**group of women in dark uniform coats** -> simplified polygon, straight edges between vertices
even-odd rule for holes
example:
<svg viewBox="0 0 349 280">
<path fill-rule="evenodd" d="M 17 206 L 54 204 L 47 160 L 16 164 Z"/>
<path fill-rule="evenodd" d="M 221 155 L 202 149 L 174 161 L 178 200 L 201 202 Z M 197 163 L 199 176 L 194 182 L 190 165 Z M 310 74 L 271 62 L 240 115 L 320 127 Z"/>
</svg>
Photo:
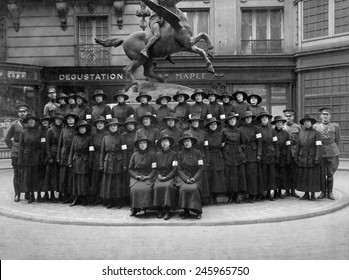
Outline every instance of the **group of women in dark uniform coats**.
<svg viewBox="0 0 349 280">
<path fill-rule="evenodd" d="M 203 204 L 217 203 L 217 196 L 228 195 L 230 202 L 241 203 L 241 194 L 246 194 L 246 201 L 252 203 L 257 200 L 283 198 L 282 189 L 288 190 L 289 186 L 285 176 L 291 155 L 289 134 L 283 128 L 285 121 L 282 116 L 272 116 L 258 105 L 262 100 L 260 96 L 238 91 L 232 95 L 226 92 L 219 96 L 213 89 L 207 93 L 197 88 L 190 98 L 196 102 L 191 105 L 186 102 L 190 96 L 180 90 L 172 98 L 179 103 L 172 109 L 167 105 L 171 98 L 163 93 L 155 102 L 161 106 L 156 110 L 148 102 L 153 98 L 145 93 L 140 93 L 136 100 L 141 104 L 134 109 L 125 103 L 129 96 L 120 90 L 113 98 L 118 102 L 112 109 L 104 102 L 106 95 L 102 90 L 96 90 L 92 97 L 96 103 L 90 110 L 88 106 L 83 92 L 74 97 L 79 99 L 79 111 L 71 104 L 64 110 L 65 102 L 59 102 L 61 106 L 52 119 L 52 125 L 42 129 L 38 125 L 39 118 L 32 116 L 27 116 L 28 128 L 20 135 L 19 164 L 24 166 L 24 188 L 32 193 L 30 202 L 36 201 L 33 192 L 38 191 L 38 201 L 41 200 L 40 192 L 45 190 L 45 198 L 57 203 L 54 191 L 59 192 L 59 200 L 72 206 L 104 203 L 107 208 L 115 207 L 119 208 L 130 203 L 132 216 L 136 216 L 141 210 L 157 209 L 159 218 L 170 219 L 171 211 L 179 208 L 184 210 L 183 219 L 187 218 L 191 210 L 200 220 Z M 306 115 L 300 122 L 306 129 L 300 133 L 297 145 L 298 181 L 298 190 L 306 193 L 301 199 L 314 199 L 314 193 L 321 190 L 320 169 L 321 154 L 319 150 L 321 142 L 318 132 L 311 128 L 316 120 Z M 46 162 L 46 175 L 43 180 L 36 176 L 42 162 Z M 58 99 L 73 99 L 73 95 L 59 94 Z M 203 102 L 204 97 L 209 100 L 209 104 Z M 216 99 L 222 99 L 223 105 L 218 103 Z"/>
</svg>

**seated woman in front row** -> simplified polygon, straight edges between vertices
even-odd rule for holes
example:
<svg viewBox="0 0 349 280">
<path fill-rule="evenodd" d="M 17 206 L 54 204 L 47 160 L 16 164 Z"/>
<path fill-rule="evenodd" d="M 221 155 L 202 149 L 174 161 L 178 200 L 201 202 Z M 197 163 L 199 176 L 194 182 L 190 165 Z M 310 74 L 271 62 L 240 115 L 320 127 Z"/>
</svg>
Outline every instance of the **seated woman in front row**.
<svg viewBox="0 0 349 280">
<path fill-rule="evenodd" d="M 143 135 L 137 135 L 134 143 L 135 151 L 132 155 L 130 161 L 129 167 L 130 179 L 130 189 L 131 211 L 131 216 L 136 216 L 136 214 L 142 210 L 150 209 L 153 205 L 152 196 L 152 192 L 156 170 L 155 154 L 151 148 L 152 141 Z"/>
<path fill-rule="evenodd" d="M 156 165 L 157 171 L 156 180 L 154 184 L 154 188 L 153 205 L 158 211 L 158 218 L 162 218 L 165 212 L 164 220 L 168 220 L 170 217 L 170 209 L 176 209 L 178 204 L 178 189 L 176 185 L 176 177 L 178 165 L 177 156 L 177 152 L 176 152 L 170 148 L 174 143 L 174 139 L 167 134 L 163 134 L 157 141 L 158 151 L 156 154 Z"/>
<path fill-rule="evenodd" d="M 179 188 L 179 208 L 184 209 L 184 213 L 182 217 L 184 219 L 188 218 L 190 214 L 190 211 L 196 213 L 196 218 L 201 220 L 202 208 L 200 190 L 199 191 L 200 185 L 199 181 L 203 168 L 203 160 L 200 151 L 193 148 L 193 146 L 197 141 L 191 133 L 185 132 L 180 140 L 179 138 L 179 143 L 184 146 L 183 150 L 179 153 L 178 160 L 178 182 L 177 184 Z"/>
</svg>

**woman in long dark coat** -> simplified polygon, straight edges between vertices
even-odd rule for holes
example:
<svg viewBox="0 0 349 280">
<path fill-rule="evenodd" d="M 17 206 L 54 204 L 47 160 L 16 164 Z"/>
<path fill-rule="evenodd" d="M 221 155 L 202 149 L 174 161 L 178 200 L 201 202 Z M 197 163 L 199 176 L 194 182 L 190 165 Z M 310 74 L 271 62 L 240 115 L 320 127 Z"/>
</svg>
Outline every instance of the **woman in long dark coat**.
<svg viewBox="0 0 349 280">
<path fill-rule="evenodd" d="M 202 173 L 200 177 L 200 190 L 202 202 L 204 205 L 210 203 L 211 201 L 210 197 L 210 193 L 207 176 L 206 167 L 207 163 L 210 162 L 209 156 L 208 145 L 208 141 L 207 132 L 199 127 L 203 125 L 203 121 L 197 113 L 192 113 L 189 118 L 190 127 L 188 131 L 197 141 L 193 144 L 194 148 L 200 151 L 204 164 Z"/>
<path fill-rule="evenodd" d="M 99 89 L 95 90 L 93 96 L 92 94 L 92 98 L 96 103 L 96 104 L 92 106 L 91 111 L 92 116 L 92 120 L 98 119 L 97 118 L 97 117 L 102 116 L 106 118 L 107 120 L 111 118 L 112 118 L 111 112 L 111 108 L 105 103 L 105 99 L 107 99 L 107 94 L 106 94 L 102 91 L 104 90 Z"/>
<path fill-rule="evenodd" d="M 242 142 L 242 146 L 246 156 L 247 160 L 245 166 L 248 198 L 248 202 L 252 203 L 256 202 L 257 194 L 262 195 L 263 193 L 263 188 L 261 172 L 260 164 L 262 155 L 262 135 L 258 127 L 254 125 L 252 120 L 254 116 L 251 111 L 245 111 L 241 116 L 240 121 L 241 125 L 239 128 L 240 133 Z"/>
<path fill-rule="evenodd" d="M 22 176 L 21 188 L 20 192 L 30 192 L 30 197 L 27 203 L 31 203 L 35 201 L 35 196 L 34 192 L 37 192 L 38 199 L 42 199 L 40 195 L 41 190 L 39 174 L 39 169 L 41 166 L 41 162 L 42 148 L 41 139 L 43 136 L 43 132 L 40 128 L 38 124 L 40 119 L 34 115 L 28 115 L 25 121 L 28 123 L 28 127 L 20 134 L 19 149 L 18 165 L 22 167 Z"/>
<path fill-rule="evenodd" d="M 287 131 L 283 129 L 284 125 L 286 121 L 282 116 L 275 116 L 273 121 L 270 123 L 275 126 L 275 134 L 277 138 L 277 143 L 279 150 L 279 158 L 276 164 L 276 168 L 277 190 L 273 193 L 275 193 L 274 198 L 279 198 L 283 199 L 285 197 L 282 193 L 282 189 L 288 189 L 287 184 L 287 172 L 291 172 L 285 168 L 290 163 L 291 159 L 291 144 L 290 137 Z"/>
<path fill-rule="evenodd" d="M 100 196 L 106 203 L 107 208 L 111 208 L 116 206 L 119 210 L 122 206 L 122 202 L 124 201 L 127 194 L 127 189 L 122 179 L 123 172 L 126 167 L 126 159 L 122 151 L 122 143 L 121 136 L 118 132 L 118 130 L 121 125 L 115 117 L 109 120 L 107 125 L 111 133 L 103 138 L 99 162 L 100 168 L 103 172 L 102 186 L 101 189 Z"/>
<path fill-rule="evenodd" d="M 73 186 L 73 192 L 74 200 L 69 206 L 74 206 L 79 204 L 86 205 L 89 203 L 89 197 L 95 194 L 91 192 L 90 183 L 90 167 L 92 164 L 92 158 L 90 158 L 90 151 L 89 147 L 92 145 L 92 141 L 90 133 L 91 128 L 89 124 L 84 120 L 82 120 L 77 123 L 75 129 L 77 132 L 73 138 L 68 161 L 68 167 L 72 168 Z"/>
<path fill-rule="evenodd" d="M 262 101 L 262 97 L 256 94 L 250 94 L 247 98 L 246 100 L 250 107 L 250 111 L 256 116 L 257 116 L 264 111 L 265 111 L 263 107 L 259 105 Z"/>
<path fill-rule="evenodd" d="M 210 161 L 208 162 L 207 171 L 208 175 L 207 176 L 210 189 L 211 196 L 214 204 L 217 204 L 217 199 L 216 199 L 218 195 L 225 195 L 227 190 L 226 188 L 225 173 L 225 167 L 224 160 L 222 152 L 223 136 L 222 132 L 218 128 L 219 121 L 214 117 L 207 121 L 206 128 L 207 126 L 208 131 L 207 135 L 208 143 L 209 157 Z"/>
<path fill-rule="evenodd" d="M 128 169 L 132 154 L 134 153 L 134 141 L 136 133 L 136 128 L 139 123 L 136 121 L 134 117 L 128 117 L 123 125 L 126 129 L 126 131 L 121 135 L 122 145 L 123 156 L 126 158 L 126 163 L 124 167 L 123 176 L 123 183 L 127 190 L 127 196 L 125 199 L 125 204 L 129 204 L 130 200 L 129 192 L 130 180 L 130 175 Z"/>
<path fill-rule="evenodd" d="M 239 117 L 236 113 L 230 112 L 227 116 L 225 123 L 225 127 L 222 132 L 223 134 L 223 141 L 224 145 L 223 152 L 225 164 L 225 175 L 226 181 L 227 191 L 229 198 L 228 202 L 242 203 L 239 197 L 239 193 L 245 193 L 247 189 L 246 181 L 245 164 L 247 160 L 244 152 L 241 146 L 242 143 L 240 131 L 237 126 L 237 121 Z"/>
<path fill-rule="evenodd" d="M 188 129 L 189 125 L 187 121 L 189 116 L 190 106 L 187 102 L 188 98 L 189 100 L 189 95 L 182 91 L 177 91 L 175 95 L 173 96 L 173 100 L 178 102 L 178 103 L 174 108 L 174 113 L 178 120 L 177 126 L 180 130 L 185 131 Z"/>
<path fill-rule="evenodd" d="M 76 101 L 76 106 L 73 110 L 73 114 L 74 112 L 79 118 L 79 120 L 85 120 L 90 121 L 92 117 L 91 112 L 91 110 L 88 105 L 88 100 L 86 96 L 83 92 L 79 92 L 75 95 Z"/>
<path fill-rule="evenodd" d="M 138 118 L 140 123 L 142 124 L 141 128 L 139 128 L 136 132 L 136 134 L 135 139 L 140 137 L 142 135 L 149 139 L 151 141 L 151 145 L 147 148 L 150 148 L 155 154 L 156 150 L 156 146 L 155 141 L 159 138 L 160 134 L 160 133 L 159 129 L 154 126 L 154 125 L 156 121 L 156 117 L 149 112 L 145 112 L 142 116 Z"/>
<path fill-rule="evenodd" d="M 257 120 L 259 123 L 259 128 L 262 135 L 262 154 L 261 165 L 263 184 L 264 191 L 266 191 L 266 198 L 272 201 L 275 199 L 271 193 L 273 189 L 274 193 L 277 188 L 275 163 L 279 158 L 279 151 L 277 143 L 277 137 L 275 131 L 272 127 L 269 122 L 272 118 L 272 115 L 265 111 L 263 111 L 257 116 Z"/>
<path fill-rule="evenodd" d="M 191 211 L 195 213 L 197 219 L 201 219 L 202 211 L 202 207 L 200 191 L 200 178 L 202 174 L 204 162 L 200 151 L 194 148 L 193 146 L 197 141 L 190 132 L 185 132 L 183 136 L 179 141 L 183 148 L 178 155 L 178 180 L 177 185 L 179 188 L 179 198 L 178 207 L 185 210 L 182 219 L 185 219 L 189 217 Z"/>
<path fill-rule="evenodd" d="M 73 191 L 72 180 L 72 174 L 71 169 L 68 168 L 68 161 L 71 145 L 73 138 L 76 133 L 75 126 L 79 119 L 77 115 L 72 113 L 68 113 L 64 118 L 66 125 L 61 131 L 58 146 L 57 157 L 57 161 L 60 165 L 59 191 L 64 196 L 63 203 L 68 203 L 72 202 L 73 197 L 71 196 Z"/>
<path fill-rule="evenodd" d="M 56 113 L 53 118 L 54 120 L 53 126 L 49 128 L 46 134 L 46 152 L 47 156 L 46 177 L 46 192 L 50 192 L 50 197 L 46 197 L 52 202 L 57 202 L 54 193 L 55 191 L 59 192 L 59 176 L 60 167 L 57 161 L 57 157 L 58 145 L 60 135 L 62 127 L 63 115 Z M 59 193 L 59 199 L 62 200 L 64 194 Z"/>
<path fill-rule="evenodd" d="M 129 166 L 130 180 L 131 216 L 135 216 L 139 211 L 151 208 L 153 206 L 152 195 L 155 173 L 156 175 L 156 162 L 155 155 L 154 151 L 150 148 L 152 141 L 145 136 L 141 135 L 136 138 L 134 143 L 135 151 L 131 158 Z"/>
<path fill-rule="evenodd" d="M 100 197 L 101 187 L 103 175 L 103 170 L 100 169 L 100 156 L 103 138 L 110 134 L 105 128 L 107 123 L 106 119 L 102 116 L 98 116 L 94 122 L 95 129 L 92 134 L 92 144 L 90 148 L 90 152 L 92 153 L 92 166 L 91 187 L 91 191 L 94 195 L 94 200 L 92 204 L 96 205 L 100 203 Z"/>
<path fill-rule="evenodd" d="M 297 190 L 305 192 L 304 196 L 299 199 L 303 200 L 307 199 L 312 200 L 316 200 L 315 196 L 315 192 L 321 191 L 321 169 L 320 165 L 321 161 L 321 148 L 322 144 L 321 137 L 320 133 L 313 128 L 313 126 L 317 121 L 309 115 L 305 115 L 300 121 L 300 124 L 304 125 L 304 131 L 300 132 L 296 148 L 296 157 L 298 169 L 297 182 Z M 309 194 L 310 191 L 311 197 Z"/>
<path fill-rule="evenodd" d="M 153 205 L 158 211 L 158 218 L 162 218 L 165 211 L 164 219 L 167 220 L 170 218 L 170 211 L 177 208 L 178 198 L 178 189 L 176 186 L 176 177 L 178 165 L 177 156 L 177 152 L 169 148 L 174 144 L 174 139 L 170 136 L 166 134 L 157 140 L 158 151 L 155 156 L 156 160 L 156 166 L 157 170 L 156 177 L 153 189 L 154 193 L 153 198 Z"/>
</svg>

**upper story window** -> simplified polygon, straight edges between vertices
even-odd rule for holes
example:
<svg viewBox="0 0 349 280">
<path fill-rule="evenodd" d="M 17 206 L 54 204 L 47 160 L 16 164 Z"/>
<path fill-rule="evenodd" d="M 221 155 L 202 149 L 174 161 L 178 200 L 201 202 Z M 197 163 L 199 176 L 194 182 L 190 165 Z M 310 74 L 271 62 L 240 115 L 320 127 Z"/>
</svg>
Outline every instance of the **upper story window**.
<svg viewBox="0 0 349 280">
<path fill-rule="evenodd" d="M 308 39 L 318 37 L 327 36 L 329 28 L 329 19 L 328 17 L 329 13 L 329 9 L 328 0 L 305 0 L 303 4 L 303 38 Z"/>
<path fill-rule="evenodd" d="M 279 53 L 283 51 L 283 9 L 242 9 L 241 34 L 241 49 L 243 54 L 266 54 Z"/>
<path fill-rule="evenodd" d="M 335 0 L 334 7 L 335 12 L 334 25 L 334 30 L 335 34 L 346 33 L 344 32 L 349 32 L 349 0 Z"/>
<path fill-rule="evenodd" d="M 349 0 L 303 0 L 303 40 L 336 35 L 349 32 Z"/>
<path fill-rule="evenodd" d="M 105 39 L 109 37 L 108 18 L 106 17 L 78 17 L 78 43 L 77 47 L 78 59 L 78 66 L 88 66 L 109 65 L 109 48 L 105 48 L 95 43 L 94 39 L 97 38 L 101 39 Z"/>
</svg>

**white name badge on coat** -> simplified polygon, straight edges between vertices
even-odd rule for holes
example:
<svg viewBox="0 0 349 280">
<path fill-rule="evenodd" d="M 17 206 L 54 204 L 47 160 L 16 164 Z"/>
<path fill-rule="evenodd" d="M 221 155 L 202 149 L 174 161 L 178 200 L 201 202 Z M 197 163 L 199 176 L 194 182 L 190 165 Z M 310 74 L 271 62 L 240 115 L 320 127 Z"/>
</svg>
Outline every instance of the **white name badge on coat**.
<svg viewBox="0 0 349 280">
<path fill-rule="evenodd" d="M 291 145 L 291 141 L 289 140 L 287 141 L 286 142 L 286 146 L 287 146 Z"/>
<path fill-rule="evenodd" d="M 121 148 L 123 150 L 127 150 L 127 145 L 122 145 Z"/>
<path fill-rule="evenodd" d="M 152 163 L 152 168 L 157 168 L 157 163 L 155 162 Z"/>
<path fill-rule="evenodd" d="M 41 138 L 40 142 L 43 143 L 47 142 L 46 141 L 46 139 L 45 138 Z"/>
<path fill-rule="evenodd" d="M 220 116 L 221 121 L 222 120 L 225 119 L 225 115 L 223 114 L 221 115 Z"/>
<path fill-rule="evenodd" d="M 178 166 L 178 161 L 173 161 L 172 166 Z"/>
<path fill-rule="evenodd" d="M 198 165 L 203 165 L 203 160 L 198 160 Z"/>
<path fill-rule="evenodd" d="M 111 114 L 107 114 L 109 115 L 106 115 L 106 119 L 111 119 L 112 118 Z"/>
<path fill-rule="evenodd" d="M 92 118 L 93 117 L 89 114 L 86 115 L 86 120 L 88 120 Z"/>
<path fill-rule="evenodd" d="M 208 146 L 209 144 L 207 140 L 205 141 L 204 142 L 204 146 Z"/>
<path fill-rule="evenodd" d="M 273 142 L 279 141 L 278 140 L 277 136 L 274 136 L 273 138 Z"/>
<path fill-rule="evenodd" d="M 95 150 L 94 146 L 89 146 L 89 151 L 95 151 Z"/>
<path fill-rule="evenodd" d="M 316 141 L 316 146 L 321 146 L 322 145 L 322 141 L 321 140 L 317 140 L 319 141 Z"/>
<path fill-rule="evenodd" d="M 259 134 L 256 134 L 256 137 L 257 139 L 262 138 L 262 134 L 261 133 L 257 133 Z"/>
<path fill-rule="evenodd" d="M 212 114 L 208 114 L 207 116 L 207 120 L 208 119 L 212 118 Z"/>
</svg>

